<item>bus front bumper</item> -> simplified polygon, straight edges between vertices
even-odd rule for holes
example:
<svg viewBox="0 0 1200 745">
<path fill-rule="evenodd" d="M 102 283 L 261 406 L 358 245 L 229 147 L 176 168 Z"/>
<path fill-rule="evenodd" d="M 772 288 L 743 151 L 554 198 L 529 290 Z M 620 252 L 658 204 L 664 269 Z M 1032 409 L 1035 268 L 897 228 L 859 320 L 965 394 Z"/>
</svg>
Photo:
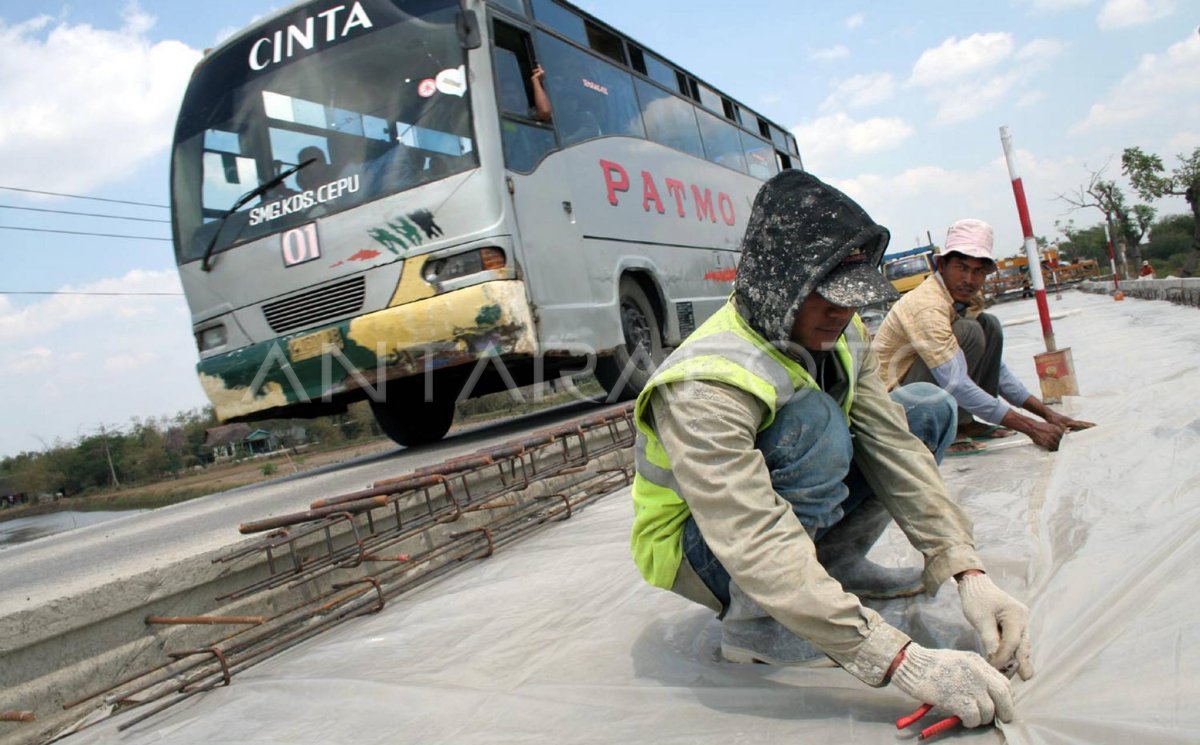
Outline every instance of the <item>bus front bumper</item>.
<svg viewBox="0 0 1200 745">
<path fill-rule="evenodd" d="M 482 358 L 510 355 L 535 356 L 537 349 L 535 329 L 523 282 L 516 280 L 488 282 L 359 316 L 355 318 L 263 342 L 201 360 L 197 367 L 200 380 L 221 421 L 288 416 L 288 408 L 330 402 L 346 393 L 363 393 L 380 397 L 386 380 L 430 374 L 442 368 L 473 363 Z"/>
</svg>

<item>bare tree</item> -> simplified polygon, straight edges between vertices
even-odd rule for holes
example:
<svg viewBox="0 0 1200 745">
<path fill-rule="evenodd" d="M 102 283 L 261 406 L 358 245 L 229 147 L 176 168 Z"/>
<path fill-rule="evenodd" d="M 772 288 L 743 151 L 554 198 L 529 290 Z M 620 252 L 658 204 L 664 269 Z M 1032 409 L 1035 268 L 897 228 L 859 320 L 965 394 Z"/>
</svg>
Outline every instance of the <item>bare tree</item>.
<svg viewBox="0 0 1200 745">
<path fill-rule="evenodd" d="M 1088 185 L 1079 187 L 1074 194 L 1059 194 L 1057 198 L 1071 205 L 1071 211 L 1086 208 L 1095 208 L 1103 214 L 1114 244 L 1120 279 L 1124 279 L 1130 275 L 1126 253 L 1126 232 L 1124 228 L 1125 216 L 1128 212 L 1121 189 L 1112 181 L 1106 180 L 1102 176 L 1107 165 L 1091 173 Z"/>
</svg>

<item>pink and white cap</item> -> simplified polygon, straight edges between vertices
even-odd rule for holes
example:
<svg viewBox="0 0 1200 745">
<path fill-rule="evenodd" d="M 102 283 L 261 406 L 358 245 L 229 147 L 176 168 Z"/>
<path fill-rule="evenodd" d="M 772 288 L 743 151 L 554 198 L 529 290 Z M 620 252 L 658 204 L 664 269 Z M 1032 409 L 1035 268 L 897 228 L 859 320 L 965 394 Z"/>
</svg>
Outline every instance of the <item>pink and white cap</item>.
<svg viewBox="0 0 1200 745">
<path fill-rule="evenodd" d="M 993 230 L 989 224 L 981 220 L 968 218 L 957 221 L 949 228 L 945 243 L 939 255 L 945 256 L 951 253 L 959 253 L 969 257 L 984 259 L 990 262 L 995 266 L 995 260 L 993 254 Z"/>
</svg>

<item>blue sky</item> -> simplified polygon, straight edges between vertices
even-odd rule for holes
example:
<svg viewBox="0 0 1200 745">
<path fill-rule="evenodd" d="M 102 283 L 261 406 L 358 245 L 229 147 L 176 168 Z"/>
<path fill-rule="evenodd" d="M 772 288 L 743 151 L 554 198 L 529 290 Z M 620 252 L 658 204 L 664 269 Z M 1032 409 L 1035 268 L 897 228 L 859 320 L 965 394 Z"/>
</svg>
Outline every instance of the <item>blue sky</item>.
<svg viewBox="0 0 1200 745">
<path fill-rule="evenodd" d="M 1056 195 L 1077 190 L 1098 167 L 1118 181 L 1121 149 L 1135 144 L 1169 159 L 1200 144 L 1200 16 L 1195 5 L 1173 0 L 1013 0 L 982 3 L 916 2 L 896 3 L 693 0 L 608 0 L 580 5 L 795 133 L 807 168 L 847 191 L 893 232 L 894 251 L 942 236 L 950 222 L 969 215 L 994 223 L 999 255 L 1016 253 L 1022 240 L 997 130 L 1004 124 L 1012 131 L 1036 233 L 1054 239 L 1056 220 L 1074 217 L 1080 224 L 1098 223 L 1098 213 L 1068 213 Z M 200 51 L 284 3 L 268 0 L 0 1 L 0 186 L 167 205 L 167 151 L 179 97 Z M 193 370 L 196 357 L 186 306 L 180 296 L 0 295 L 0 456 L 37 448 L 141 417 L 165 415 L 206 403 Z M 0 229 L 0 291 L 179 292 L 168 242 L 64 235 Z M 47 197 L 0 189 L 0 225 L 167 238 L 167 224 L 79 217 L 2 208 L 16 206 L 168 219 L 166 209 Z M 1161 215 L 1186 211 L 1181 199 L 1156 203 Z"/>
</svg>

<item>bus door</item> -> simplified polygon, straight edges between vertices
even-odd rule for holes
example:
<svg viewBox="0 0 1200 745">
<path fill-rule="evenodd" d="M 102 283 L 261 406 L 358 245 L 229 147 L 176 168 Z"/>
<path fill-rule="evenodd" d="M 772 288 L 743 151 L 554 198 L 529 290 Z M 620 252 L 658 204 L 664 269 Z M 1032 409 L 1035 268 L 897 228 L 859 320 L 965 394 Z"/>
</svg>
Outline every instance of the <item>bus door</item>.
<svg viewBox="0 0 1200 745">
<path fill-rule="evenodd" d="M 522 268 L 539 323 L 539 334 L 550 334 L 541 341 L 554 343 L 555 328 L 585 344 L 590 344 L 585 324 L 565 320 L 591 297 L 591 287 L 580 248 L 582 240 L 569 187 L 570 177 L 565 159 L 554 155 L 558 143 L 552 121 L 539 116 L 532 77 L 537 65 L 528 31 L 504 21 L 493 19 L 493 61 L 506 176 L 522 255 Z"/>
</svg>

